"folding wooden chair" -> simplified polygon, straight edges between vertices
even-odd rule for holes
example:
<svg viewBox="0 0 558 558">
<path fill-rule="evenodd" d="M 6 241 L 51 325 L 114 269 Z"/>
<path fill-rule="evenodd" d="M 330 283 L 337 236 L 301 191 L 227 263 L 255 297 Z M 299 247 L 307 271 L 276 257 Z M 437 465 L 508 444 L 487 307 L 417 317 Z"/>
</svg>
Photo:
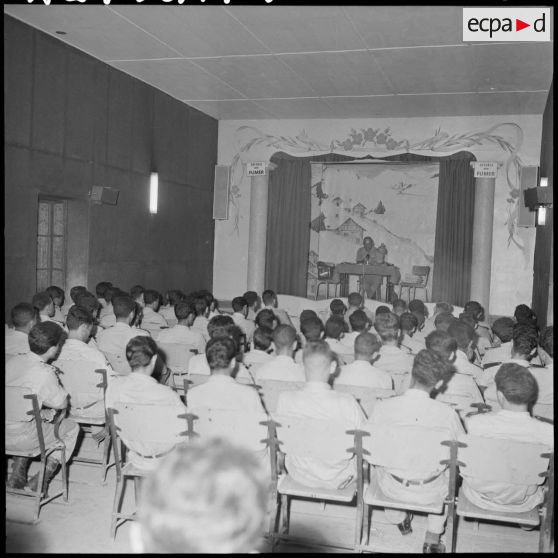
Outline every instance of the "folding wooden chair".
<svg viewBox="0 0 558 558">
<path fill-rule="evenodd" d="M 114 371 L 118 374 L 126 375 L 131 373 L 131 369 L 126 359 L 124 354 L 118 353 L 112 353 L 103 351 L 103 353 L 107 359 Z"/>
<path fill-rule="evenodd" d="M 416 484 L 443 474 L 449 462 L 448 435 L 446 430 L 437 430 L 416 426 L 392 426 L 369 432 L 367 429 L 363 439 L 363 448 L 364 460 L 371 465 L 391 470 L 405 471 L 412 467 L 414 479 L 400 479 Z M 371 475 L 369 485 L 365 483 L 363 500 L 364 504 L 364 546 L 369 545 L 370 525 L 370 512 L 373 507 L 389 508 L 428 514 L 442 514 L 447 500 L 426 504 L 414 503 L 408 499 L 401 500 L 390 497 L 383 492 L 375 475 Z M 418 470 L 421 474 L 417 475 Z"/>
<path fill-rule="evenodd" d="M 268 413 L 272 413 L 276 412 L 279 395 L 282 391 L 289 391 L 300 390 L 305 386 L 305 382 L 297 382 L 274 380 L 262 380 L 257 383 L 259 384 L 265 407 Z"/>
<path fill-rule="evenodd" d="M 358 386 L 339 383 L 335 381 L 332 388 L 336 391 L 346 393 L 353 395 L 367 416 L 370 416 L 378 400 L 384 399 L 395 396 L 395 391 L 393 390 L 371 388 L 363 386 Z"/>
<path fill-rule="evenodd" d="M 537 443 L 472 435 L 468 434 L 459 438 L 459 447 L 457 455 L 457 462 L 461 476 L 465 482 L 469 479 L 485 482 L 504 483 L 517 486 L 540 485 L 549 474 L 549 459 L 551 455 L 547 446 Z M 467 498 L 462 487 L 456 497 L 455 513 L 460 517 L 468 517 L 478 520 L 497 521 L 535 527 L 540 524 L 541 509 L 537 508 L 526 512 L 509 512 L 488 510 L 477 506 Z M 454 540 L 452 542 L 452 553 L 455 548 Z"/>
<path fill-rule="evenodd" d="M 360 431 L 349 430 L 337 421 L 323 420 L 277 415 L 270 427 L 275 429 L 276 436 L 270 436 L 271 440 L 275 438 L 280 451 L 286 455 L 297 456 L 329 462 L 334 462 L 354 456 L 362 455 Z M 361 490 L 362 480 L 358 457 L 355 457 L 356 474 L 353 482 L 349 482 L 335 489 L 309 487 L 294 480 L 286 471 L 277 478 L 277 503 L 271 520 L 272 544 L 276 544 L 280 540 L 297 541 L 289 535 L 290 515 L 289 505 L 292 498 L 300 498 L 347 503 L 351 503 L 356 499 L 356 514 L 353 544 L 326 544 L 315 541 L 311 541 L 315 545 L 355 550 L 360 547 L 362 523 L 362 507 Z M 282 468 L 278 462 L 271 472 L 280 473 Z M 307 545 L 310 541 L 298 540 Z"/>
<path fill-rule="evenodd" d="M 88 361 L 59 361 L 55 362 L 63 374 L 61 380 L 65 389 L 70 395 L 70 408 L 68 417 L 78 423 L 82 432 L 91 434 L 91 426 L 106 426 L 107 422 L 105 407 L 105 395 L 107 384 L 107 371 L 103 369 L 98 369 L 95 364 Z M 102 459 L 74 456 L 72 461 L 101 465 L 102 476 L 101 481 L 103 485 L 106 480 L 106 474 L 109 466 L 110 445 L 111 441 L 110 432 L 106 432 L 104 440 Z M 100 401 L 103 409 L 102 417 L 89 415 L 83 412 L 99 403 Z"/>
<path fill-rule="evenodd" d="M 185 414 L 176 415 L 176 408 L 157 405 L 125 403 L 116 403 L 114 407 L 107 409 L 109 423 L 113 444 L 116 472 L 116 484 L 111 523 L 111 537 L 115 539 L 117 527 L 127 520 L 136 520 L 135 512 L 131 514 L 121 513 L 125 485 L 128 479 L 133 479 L 134 483 L 136 508 L 140 500 L 140 479 L 146 476 L 150 471 L 136 466 L 126 459 L 126 449 L 141 447 L 145 444 L 163 448 L 153 455 L 133 451 L 145 459 L 156 459 L 164 456 L 174 450 L 176 446 L 185 442 L 188 422 L 184 421 L 184 431 L 177 433 L 173 432 L 169 427 L 177 418 L 182 419 L 187 418 Z"/>
<path fill-rule="evenodd" d="M 5 445 L 5 455 L 9 456 L 31 458 L 40 457 L 40 465 L 37 491 L 29 491 L 6 487 L 6 493 L 35 498 L 35 503 L 33 522 L 38 520 L 40 509 L 43 505 L 62 495 L 64 501 L 68 502 L 68 481 L 66 460 L 65 445 L 59 436 L 59 428 L 66 412 L 59 412 L 54 427 L 54 433 L 57 443 L 48 449 L 45 444 L 38 398 L 29 388 L 10 386 L 5 386 L 5 416 L 6 422 L 28 422 L 34 419 L 38 442 L 38 448 L 26 451 L 21 450 L 16 447 L 10 445 L 7 439 Z M 47 458 L 55 452 L 60 452 L 60 458 L 63 489 L 57 493 L 43 498 L 42 488 L 46 468 Z"/>
</svg>

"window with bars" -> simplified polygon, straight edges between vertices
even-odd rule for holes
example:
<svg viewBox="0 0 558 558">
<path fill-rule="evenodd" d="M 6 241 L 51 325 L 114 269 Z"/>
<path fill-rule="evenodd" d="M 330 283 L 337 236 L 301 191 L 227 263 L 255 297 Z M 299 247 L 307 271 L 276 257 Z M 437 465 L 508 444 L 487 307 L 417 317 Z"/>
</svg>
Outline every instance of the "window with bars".
<svg viewBox="0 0 558 558">
<path fill-rule="evenodd" d="M 65 289 L 66 265 L 66 236 L 67 202 L 62 200 L 39 198 L 38 221 L 37 250 L 37 291 L 42 291 L 52 284 Z"/>
</svg>

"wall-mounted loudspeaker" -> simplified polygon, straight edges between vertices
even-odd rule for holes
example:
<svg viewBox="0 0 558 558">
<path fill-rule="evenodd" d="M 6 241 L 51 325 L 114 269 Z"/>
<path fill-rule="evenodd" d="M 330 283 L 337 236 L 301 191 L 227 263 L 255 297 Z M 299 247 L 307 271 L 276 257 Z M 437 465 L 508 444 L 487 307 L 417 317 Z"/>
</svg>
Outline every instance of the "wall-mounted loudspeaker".
<svg viewBox="0 0 558 558">
<path fill-rule="evenodd" d="M 118 200 L 119 190 L 114 188 L 99 186 L 93 186 L 90 192 L 90 197 L 91 201 L 95 204 L 103 204 L 116 205 Z"/>
<path fill-rule="evenodd" d="M 519 204 L 517 225 L 521 227 L 535 227 L 536 223 L 536 212 L 528 207 L 525 203 L 525 197 L 524 193 L 526 189 L 534 188 L 538 186 L 538 166 L 524 166 L 520 168 L 520 181 Z"/>
<path fill-rule="evenodd" d="M 215 168 L 214 194 L 213 213 L 213 219 L 224 220 L 228 219 L 230 170 L 230 166 L 222 165 L 216 165 Z"/>
</svg>

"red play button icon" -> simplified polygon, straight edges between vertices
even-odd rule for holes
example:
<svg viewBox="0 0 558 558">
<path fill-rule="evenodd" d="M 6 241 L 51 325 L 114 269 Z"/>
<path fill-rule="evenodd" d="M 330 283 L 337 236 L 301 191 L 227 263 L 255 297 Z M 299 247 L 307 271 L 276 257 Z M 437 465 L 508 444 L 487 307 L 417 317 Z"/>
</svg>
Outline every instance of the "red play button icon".
<svg viewBox="0 0 558 558">
<path fill-rule="evenodd" d="M 516 18 L 516 31 L 519 31 L 524 29 L 530 26 L 531 25 L 521 20 Z"/>
</svg>

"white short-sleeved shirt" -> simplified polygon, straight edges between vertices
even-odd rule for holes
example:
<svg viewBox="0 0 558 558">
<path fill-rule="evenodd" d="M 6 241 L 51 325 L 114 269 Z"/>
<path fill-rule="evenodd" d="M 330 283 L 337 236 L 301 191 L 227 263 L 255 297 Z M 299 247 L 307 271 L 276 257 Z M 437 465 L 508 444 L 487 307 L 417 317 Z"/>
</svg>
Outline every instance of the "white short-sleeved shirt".
<svg viewBox="0 0 558 558">
<path fill-rule="evenodd" d="M 209 336 L 207 328 L 209 321 L 206 317 L 202 316 L 197 316 L 194 321 L 192 327 L 193 329 L 197 330 L 201 333 L 207 343 L 208 339 L 209 341 Z"/>
<path fill-rule="evenodd" d="M 343 335 L 339 341 L 343 345 L 349 350 L 351 354 L 354 352 L 354 346 L 356 338 L 362 332 L 352 331 L 351 332 L 345 333 Z"/>
<path fill-rule="evenodd" d="M 341 384 L 368 387 L 376 389 L 393 389 L 393 382 L 391 376 L 386 372 L 372 365 L 368 362 L 363 360 L 355 360 L 354 362 L 343 366 L 338 377 L 336 378 L 335 382 Z"/>
<path fill-rule="evenodd" d="M 295 362 L 293 358 L 285 355 L 278 355 L 256 369 L 255 376 L 256 381 L 267 380 L 293 381 L 304 382 L 306 378 L 305 377 L 304 369 L 302 365 Z"/>
<path fill-rule="evenodd" d="M 407 349 L 411 354 L 415 355 L 422 350 L 424 350 L 426 347 L 424 343 L 417 340 L 413 337 L 411 337 L 407 334 L 404 334 L 403 338 L 400 344 L 403 349 Z"/>
<path fill-rule="evenodd" d="M 454 363 L 453 363 L 458 372 L 462 374 L 472 376 L 478 383 L 483 373 L 483 369 L 469 361 L 468 357 L 462 350 L 458 349 L 456 352 L 456 359 Z"/>
<path fill-rule="evenodd" d="M 97 347 L 104 353 L 121 354 L 125 354 L 126 344 L 133 338 L 137 336 L 150 336 L 149 332 L 138 328 L 132 327 L 123 322 L 118 322 L 111 327 L 99 332 L 97 336 Z"/>
<path fill-rule="evenodd" d="M 392 345 L 382 345 L 379 352 L 380 356 L 378 360 L 374 362 L 374 366 L 390 374 L 394 383 L 394 388 L 397 394 L 403 393 L 410 382 L 410 375 L 415 357 L 405 349 L 400 348 Z"/>
<path fill-rule="evenodd" d="M 467 430 L 471 434 L 495 438 L 543 443 L 552 449 L 554 443 L 553 426 L 549 424 L 530 417 L 529 412 L 515 412 L 503 409 L 496 412 L 479 414 L 471 416 L 467 421 Z M 476 505 L 482 508 L 497 511 L 524 512 L 532 509 L 543 501 L 543 492 L 541 486 L 536 485 L 532 486 L 512 485 L 465 478 L 462 489 L 469 500 Z"/>
<path fill-rule="evenodd" d="M 363 411 L 351 394 L 333 391 L 328 383 L 318 382 L 307 382 L 303 390 L 281 392 L 278 399 L 276 415 L 287 415 L 296 417 L 338 421 L 349 429 L 358 429 L 364 424 L 365 418 Z M 288 473 L 296 481 L 309 486 L 328 488 L 336 488 L 350 477 L 356 475 L 354 459 L 342 457 L 334 462 L 325 462 L 311 458 L 286 455 L 285 462 Z"/>
<path fill-rule="evenodd" d="M 99 324 L 102 328 L 107 329 L 113 326 L 117 323 L 115 313 L 113 312 L 109 313 L 107 313 L 102 316 L 99 321 Z"/>
<path fill-rule="evenodd" d="M 234 322 L 241 330 L 246 336 L 247 341 L 251 343 L 255 329 L 255 325 L 253 321 L 246 319 L 243 314 L 239 312 L 232 313 L 232 318 Z"/>
<path fill-rule="evenodd" d="M 157 343 L 175 343 L 187 345 L 198 350 L 199 353 L 204 353 L 206 343 L 202 334 L 197 330 L 181 324 L 178 324 L 173 327 L 168 329 L 162 330 L 157 337 Z"/>
<path fill-rule="evenodd" d="M 276 356 L 265 351 L 258 349 L 252 349 L 252 350 L 244 354 L 243 359 L 244 364 L 249 368 L 258 367 L 268 362 L 272 361 Z"/>
<path fill-rule="evenodd" d="M 354 344 L 352 349 L 340 341 L 336 339 L 328 338 L 324 338 L 325 342 L 329 345 L 330 349 L 341 357 L 346 355 L 350 355 L 350 356 L 354 355 Z"/>
<path fill-rule="evenodd" d="M 168 327 L 168 324 L 165 318 L 151 308 L 146 306 L 143 310 L 143 318 L 141 322 L 144 327 L 156 328 L 157 327 Z"/>
<path fill-rule="evenodd" d="M 6 357 L 21 354 L 26 354 L 30 352 L 30 349 L 28 339 L 28 334 L 14 329 L 7 329 L 5 333 L 5 353 Z"/>
</svg>

